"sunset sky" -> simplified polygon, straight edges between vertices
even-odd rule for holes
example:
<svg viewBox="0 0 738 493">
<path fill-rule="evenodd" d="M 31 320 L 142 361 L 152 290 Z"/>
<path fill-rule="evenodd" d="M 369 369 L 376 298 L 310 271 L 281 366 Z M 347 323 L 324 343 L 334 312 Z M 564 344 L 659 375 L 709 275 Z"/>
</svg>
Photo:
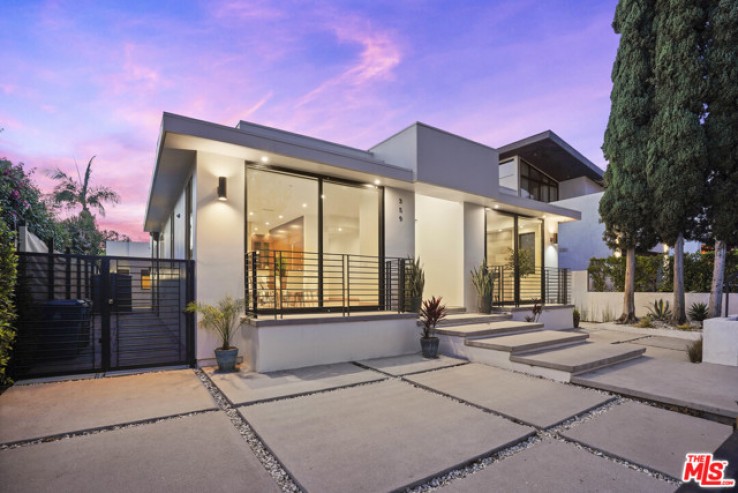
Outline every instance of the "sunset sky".
<svg viewBox="0 0 738 493">
<path fill-rule="evenodd" d="M 96 154 L 92 182 L 113 187 L 123 198 L 99 223 L 140 240 L 148 238 L 142 229 L 162 112 L 167 111 L 232 126 L 242 119 L 365 149 L 417 120 L 495 147 L 550 128 L 602 168 L 606 165 L 600 149 L 609 111 L 610 73 L 619 40 L 610 28 L 616 0 L 403 1 L 395 0 L 304 2 L 300 1 L 74 0 L 3 0 L 0 4 L 0 156 L 36 169 L 35 180 L 45 192 L 51 187 L 42 170 L 57 167 L 73 174 L 75 161 L 82 167 Z"/>
</svg>

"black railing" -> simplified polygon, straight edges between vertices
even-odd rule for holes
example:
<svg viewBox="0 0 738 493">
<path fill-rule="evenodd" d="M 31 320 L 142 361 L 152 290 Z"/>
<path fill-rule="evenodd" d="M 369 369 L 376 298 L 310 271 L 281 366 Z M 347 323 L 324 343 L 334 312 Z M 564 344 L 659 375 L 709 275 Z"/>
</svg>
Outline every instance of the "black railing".
<svg viewBox="0 0 738 493">
<path fill-rule="evenodd" d="M 541 300 L 545 303 L 552 304 L 569 304 L 571 299 L 571 273 L 568 269 L 552 268 L 537 268 L 527 272 L 521 272 L 516 277 L 514 268 L 507 266 L 490 266 L 494 277 L 493 292 L 493 305 L 498 306 L 530 304 L 537 300 Z"/>
<path fill-rule="evenodd" d="M 333 312 L 347 316 L 356 311 L 391 311 L 402 312 L 405 308 L 404 298 L 405 272 L 411 261 L 406 259 L 347 254 L 296 252 L 273 250 L 247 253 L 245 260 L 245 298 L 247 302 L 247 314 L 255 318 L 261 315 L 281 316 L 288 313 Z"/>
</svg>

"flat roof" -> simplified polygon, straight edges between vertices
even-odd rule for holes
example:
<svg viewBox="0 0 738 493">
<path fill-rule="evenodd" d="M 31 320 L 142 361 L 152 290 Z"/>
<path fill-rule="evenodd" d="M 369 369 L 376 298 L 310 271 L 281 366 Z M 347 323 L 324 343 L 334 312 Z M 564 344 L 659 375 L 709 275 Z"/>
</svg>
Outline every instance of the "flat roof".
<svg viewBox="0 0 738 493">
<path fill-rule="evenodd" d="M 593 163 L 552 131 L 548 130 L 543 132 L 498 148 L 500 161 L 516 156 L 519 156 L 558 181 L 562 181 L 583 176 L 587 177 L 595 181 L 601 181 L 604 175 L 604 171 Z"/>
</svg>

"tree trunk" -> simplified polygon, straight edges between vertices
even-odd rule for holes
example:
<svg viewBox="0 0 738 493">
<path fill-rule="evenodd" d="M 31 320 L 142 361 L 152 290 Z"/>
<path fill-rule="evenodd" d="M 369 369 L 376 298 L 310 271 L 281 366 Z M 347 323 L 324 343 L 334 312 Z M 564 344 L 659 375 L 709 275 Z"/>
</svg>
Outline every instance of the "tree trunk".
<svg viewBox="0 0 738 493">
<path fill-rule="evenodd" d="M 624 296 L 623 303 L 623 310 L 618 322 L 623 323 L 633 323 L 637 321 L 635 314 L 635 298 L 634 300 L 635 286 L 636 254 L 635 247 L 630 247 L 626 250 L 625 269 Z"/>
<path fill-rule="evenodd" d="M 720 317 L 722 313 L 722 305 L 724 278 L 726 257 L 726 242 L 716 239 L 715 244 L 714 264 L 710 295 L 708 306 L 708 318 Z"/>
<path fill-rule="evenodd" d="M 673 295 L 673 302 L 672 323 L 676 325 L 686 323 L 685 293 L 684 292 L 684 238 L 682 234 L 679 234 L 674 246 Z"/>
</svg>

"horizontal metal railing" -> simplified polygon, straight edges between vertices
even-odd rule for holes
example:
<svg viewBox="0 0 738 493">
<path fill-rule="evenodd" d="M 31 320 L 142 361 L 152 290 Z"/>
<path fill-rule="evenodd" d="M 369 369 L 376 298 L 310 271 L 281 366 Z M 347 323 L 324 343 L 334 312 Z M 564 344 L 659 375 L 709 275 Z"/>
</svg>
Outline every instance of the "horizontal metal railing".
<svg viewBox="0 0 738 493">
<path fill-rule="evenodd" d="M 569 304 L 571 299 L 571 273 L 568 269 L 552 268 L 537 268 L 527 272 L 520 272 L 516 279 L 516 273 L 514 267 L 497 265 L 489 267 L 493 274 L 493 304 L 497 306 L 511 305 L 530 304 L 537 300 L 541 300 L 545 303 L 552 304 Z"/>
<path fill-rule="evenodd" d="M 406 259 L 360 255 L 271 250 L 247 253 L 245 261 L 245 297 L 247 304 L 247 313 L 252 316 L 267 315 L 281 316 L 287 313 L 336 312 L 348 315 L 355 311 L 404 311 L 404 282 L 406 270 L 411 261 Z"/>
</svg>

